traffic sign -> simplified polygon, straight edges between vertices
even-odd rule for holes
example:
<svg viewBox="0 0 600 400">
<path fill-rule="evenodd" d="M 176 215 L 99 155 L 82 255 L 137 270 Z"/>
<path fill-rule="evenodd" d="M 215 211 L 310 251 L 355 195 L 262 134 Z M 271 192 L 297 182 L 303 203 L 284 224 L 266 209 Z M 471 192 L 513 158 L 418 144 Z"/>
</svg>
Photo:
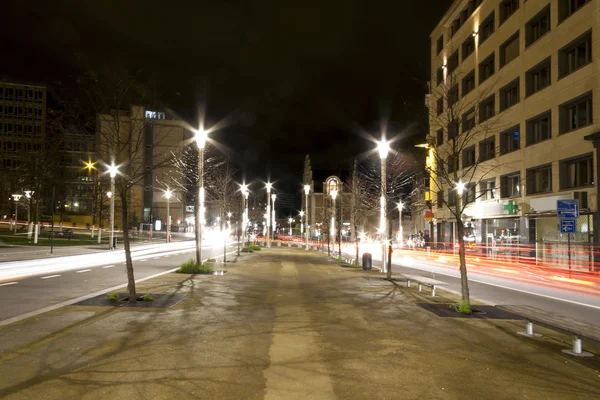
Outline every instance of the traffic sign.
<svg viewBox="0 0 600 400">
<path fill-rule="evenodd" d="M 559 219 L 575 219 L 579 217 L 579 200 L 575 199 L 573 200 L 557 200 L 557 214 Z"/>
<path fill-rule="evenodd" d="M 561 219 L 560 222 L 560 232 L 563 233 L 571 234 L 572 233 L 576 233 L 576 220 L 574 219 Z"/>
</svg>

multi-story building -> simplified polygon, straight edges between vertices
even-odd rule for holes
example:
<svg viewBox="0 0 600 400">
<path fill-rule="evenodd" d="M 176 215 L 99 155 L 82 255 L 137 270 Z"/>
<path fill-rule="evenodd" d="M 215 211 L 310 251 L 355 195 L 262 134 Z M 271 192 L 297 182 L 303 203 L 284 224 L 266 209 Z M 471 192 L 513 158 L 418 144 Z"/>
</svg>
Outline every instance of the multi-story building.
<svg viewBox="0 0 600 400">
<path fill-rule="evenodd" d="M 118 168 L 127 166 L 135 183 L 130 191 L 128 202 L 128 211 L 130 226 L 138 228 L 140 224 L 151 225 L 156 229 L 156 220 L 161 221 L 161 230 L 165 229 L 167 218 L 167 201 L 169 205 L 173 231 L 177 230 L 179 225 L 185 221 L 186 213 L 186 194 L 170 186 L 174 191 L 169 201 L 165 196 L 165 192 L 174 179 L 183 182 L 180 175 L 186 172 L 173 167 L 171 160 L 174 155 L 180 154 L 184 147 L 192 144 L 193 133 L 189 131 L 188 126 L 183 120 L 176 119 L 164 112 L 147 110 L 140 106 L 132 106 L 127 110 L 114 110 L 109 114 L 98 115 L 97 150 L 101 162 L 99 168 L 114 161 Z M 121 226 L 120 204 L 117 200 L 115 224 Z M 121 146 L 120 152 L 113 150 L 118 142 Z M 102 223 L 107 227 L 107 220 Z M 148 225 L 143 229 L 151 229 Z"/>
<path fill-rule="evenodd" d="M 476 164 L 479 171 L 472 175 L 472 182 L 464 181 L 470 201 L 464 212 L 468 239 L 484 248 L 487 254 L 495 255 L 509 244 L 528 245 L 532 250 L 528 255 L 562 266 L 566 261 L 567 234 L 561 234 L 557 214 L 557 200 L 578 199 L 580 210 L 576 232 L 570 239 L 579 249 L 571 254 L 575 265 L 586 269 L 593 256 L 590 246 L 593 232 L 597 243 L 599 223 L 593 223 L 598 212 L 596 179 L 598 160 L 593 143 L 600 126 L 600 84 L 597 59 L 600 30 L 600 0 L 456 0 L 431 34 L 431 91 L 426 100 L 430 111 L 430 143 L 434 152 L 447 151 L 463 130 L 492 121 L 496 127 L 470 139 L 470 145 L 444 167 L 463 170 Z M 451 199 L 455 196 L 456 188 L 445 185 L 436 188 L 432 182 L 435 239 L 439 242 L 454 242 L 456 235 L 455 221 L 441 198 Z M 455 117 L 454 123 L 440 124 L 436 117 L 460 102 L 472 104 L 472 108 Z"/>
<path fill-rule="evenodd" d="M 0 81 L 0 214 L 5 215 L 10 213 L 13 208 L 10 199 L 12 194 L 29 188 L 18 187 L 18 171 L 24 163 L 32 160 L 33 154 L 38 153 L 42 150 L 46 137 L 46 87 L 43 86 Z"/>
</svg>

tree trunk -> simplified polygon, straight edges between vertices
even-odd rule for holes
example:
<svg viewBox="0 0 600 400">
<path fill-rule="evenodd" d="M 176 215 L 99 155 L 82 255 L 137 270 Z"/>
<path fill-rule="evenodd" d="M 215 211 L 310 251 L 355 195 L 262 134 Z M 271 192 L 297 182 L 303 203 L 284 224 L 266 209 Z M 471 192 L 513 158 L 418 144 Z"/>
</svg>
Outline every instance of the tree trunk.
<svg viewBox="0 0 600 400">
<path fill-rule="evenodd" d="M 200 266 L 202 262 L 201 257 L 201 251 L 200 232 L 201 226 L 200 221 L 201 221 L 200 198 L 199 188 L 197 186 L 196 194 L 194 202 L 195 220 L 195 231 L 196 253 L 196 263 Z M 199 183 L 196 184 L 199 185 Z"/>
<path fill-rule="evenodd" d="M 461 215 L 457 215 L 457 231 L 459 246 L 460 271 L 461 279 L 461 285 L 462 307 L 461 307 L 463 312 L 471 312 L 470 297 L 468 282 L 467 271 L 465 255 L 464 234 L 464 229 L 461 217 Z"/>
<path fill-rule="evenodd" d="M 122 215 L 122 226 L 124 247 L 126 259 L 126 265 L 128 284 L 127 286 L 129 298 L 129 303 L 136 303 L 136 290 L 134 274 L 133 264 L 131 256 L 131 252 L 130 245 L 128 229 L 128 218 L 127 197 L 125 193 L 121 193 Z"/>
</svg>

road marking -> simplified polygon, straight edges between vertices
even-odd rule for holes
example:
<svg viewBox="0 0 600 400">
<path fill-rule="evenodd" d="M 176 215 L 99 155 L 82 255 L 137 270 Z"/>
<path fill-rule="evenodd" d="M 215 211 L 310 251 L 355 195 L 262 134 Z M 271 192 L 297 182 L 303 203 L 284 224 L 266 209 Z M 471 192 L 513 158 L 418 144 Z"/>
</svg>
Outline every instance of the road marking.
<svg viewBox="0 0 600 400">
<path fill-rule="evenodd" d="M 142 259 L 140 260 L 137 261 L 144 262 L 148 260 L 149 259 Z"/>
<path fill-rule="evenodd" d="M 49 279 L 59 277 L 62 275 L 51 275 L 49 276 L 41 277 L 41 279 Z"/>
<path fill-rule="evenodd" d="M 0 286 L 6 286 L 18 284 L 18 282 L 7 282 L 9 283 L 4 283 L 0 284 Z"/>
<path fill-rule="evenodd" d="M 159 259 L 161 257 L 155 257 L 152 259 Z"/>
<path fill-rule="evenodd" d="M 104 269 L 111 268 L 115 267 L 115 265 L 110 265 L 102 267 Z"/>
<path fill-rule="evenodd" d="M 82 273 L 92 271 L 91 269 L 84 269 L 86 270 L 81 270 L 75 272 L 77 273 Z"/>
</svg>

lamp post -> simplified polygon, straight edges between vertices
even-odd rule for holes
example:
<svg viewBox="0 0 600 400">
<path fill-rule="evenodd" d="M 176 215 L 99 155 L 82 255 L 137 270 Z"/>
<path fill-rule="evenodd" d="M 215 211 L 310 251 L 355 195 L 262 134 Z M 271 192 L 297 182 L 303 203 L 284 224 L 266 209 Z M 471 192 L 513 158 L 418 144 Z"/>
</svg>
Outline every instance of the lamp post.
<svg viewBox="0 0 600 400">
<path fill-rule="evenodd" d="M 272 238 L 274 241 L 274 236 L 276 228 L 276 213 L 275 208 L 276 194 L 272 194 L 271 196 L 272 204 Z"/>
<path fill-rule="evenodd" d="M 331 254 L 334 255 L 335 253 L 335 222 L 336 204 L 337 190 L 335 189 L 331 191 L 332 203 L 332 213 L 330 235 L 332 239 L 332 247 Z"/>
<path fill-rule="evenodd" d="M 403 243 L 403 234 L 402 215 L 403 207 L 404 205 L 402 201 L 400 201 L 397 205 L 399 212 L 399 236 L 398 238 L 400 247 L 402 247 Z"/>
<path fill-rule="evenodd" d="M 32 196 L 35 192 L 30 190 L 25 190 L 24 193 L 27 200 L 27 208 L 28 214 L 27 219 L 28 235 L 28 239 L 31 239 L 32 233 L 31 212 L 31 202 Z"/>
<path fill-rule="evenodd" d="M 271 193 L 272 185 L 270 182 L 266 184 L 267 196 L 267 203 L 266 224 L 267 247 L 270 248 L 271 246 L 270 226 L 271 204 Z"/>
<path fill-rule="evenodd" d="M 198 265 L 202 265 L 202 231 L 204 215 L 204 182 L 203 178 L 204 162 L 204 151 L 208 134 L 203 128 L 201 128 L 195 131 L 195 139 L 198 149 L 198 194 L 197 194 L 199 201 L 196 202 L 198 206 L 195 211 L 196 227 L 196 260 Z"/>
<path fill-rule="evenodd" d="M 387 272 L 386 245 L 386 214 L 387 212 L 386 207 L 387 199 L 386 195 L 387 191 L 386 184 L 386 162 L 389 149 L 389 142 L 383 137 L 381 141 L 378 142 L 378 147 L 381 163 L 381 183 L 380 206 L 380 227 L 382 246 L 382 272 Z"/>
<path fill-rule="evenodd" d="M 115 249 L 114 242 L 114 230 L 115 208 L 115 178 L 119 169 L 112 163 L 108 168 L 108 172 L 111 179 L 110 182 L 110 195 L 109 197 L 111 202 L 110 205 L 110 228 L 109 245 L 109 249 Z"/>
<path fill-rule="evenodd" d="M 16 225 L 17 227 L 18 217 L 18 203 L 22 196 L 21 194 L 12 194 L 12 197 L 14 201 L 15 205 L 15 217 L 14 230 L 15 234 L 17 230 Z"/>
<path fill-rule="evenodd" d="M 304 212 L 302 209 L 299 213 L 301 226 L 300 233 L 300 235 L 301 239 L 304 235 L 304 222 L 303 218 L 305 213 Z"/>
<path fill-rule="evenodd" d="M 456 207 L 456 212 L 457 220 L 456 224 L 458 224 L 462 221 L 458 221 L 459 217 L 461 217 L 458 213 L 462 206 L 462 197 L 466 186 L 462 181 L 458 181 L 460 182 L 457 182 L 456 187 L 458 198 L 455 203 Z M 458 236 L 462 233 L 459 232 L 456 225 L 455 229 L 456 233 L 454 236 L 454 241 L 458 240 L 460 244 L 460 241 Z M 456 245 L 455 247 L 453 243 L 453 249 L 455 253 Z"/>
<path fill-rule="evenodd" d="M 310 229 L 308 225 L 308 217 L 310 210 L 309 212 L 310 209 L 308 205 L 308 198 L 310 190 L 310 185 L 304 185 L 305 199 L 305 205 L 306 215 L 305 219 L 306 225 L 306 234 L 305 232 L 306 238 L 306 246 L 305 250 L 309 251 L 309 231 Z"/>
<path fill-rule="evenodd" d="M 244 211 L 243 222 L 243 226 L 242 245 L 243 243 L 244 245 L 247 234 L 248 222 L 248 200 L 249 192 L 246 184 L 242 185 L 242 193 L 244 197 Z"/>
<path fill-rule="evenodd" d="M 171 190 L 167 188 L 164 195 L 167 200 L 167 210 L 166 239 L 166 243 L 170 243 L 171 218 L 170 215 L 170 199 L 172 195 L 172 191 Z"/>
</svg>

